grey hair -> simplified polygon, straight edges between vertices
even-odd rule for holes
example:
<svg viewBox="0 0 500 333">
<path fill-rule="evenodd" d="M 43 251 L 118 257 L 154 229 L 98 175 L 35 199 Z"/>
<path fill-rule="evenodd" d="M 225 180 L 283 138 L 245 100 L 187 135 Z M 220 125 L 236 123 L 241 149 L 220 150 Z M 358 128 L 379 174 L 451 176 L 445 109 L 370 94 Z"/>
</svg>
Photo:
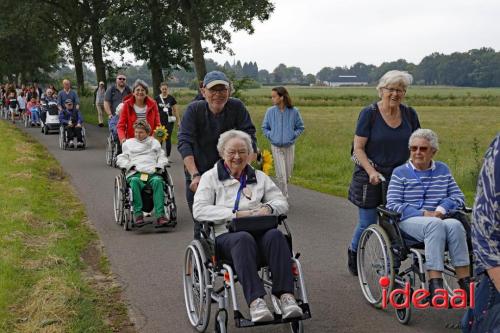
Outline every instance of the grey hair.
<svg viewBox="0 0 500 333">
<path fill-rule="evenodd" d="M 137 87 L 140 86 L 145 89 L 146 93 L 147 94 L 148 94 L 148 90 L 149 88 L 148 84 L 144 81 L 140 79 L 138 79 L 134 82 L 132 90 L 133 93 Z"/>
<path fill-rule="evenodd" d="M 252 142 L 250 135 L 245 132 L 238 130 L 230 130 L 221 134 L 218 141 L 217 145 L 217 149 L 219 153 L 219 154 L 222 158 L 224 153 L 225 147 L 228 141 L 235 138 L 238 138 L 244 141 L 247 147 L 248 151 L 249 154 L 253 153 Z"/>
<path fill-rule="evenodd" d="M 417 138 L 425 139 L 426 140 L 430 143 L 431 147 L 438 151 L 439 148 L 438 137 L 436 133 L 433 131 L 429 129 L 416 129 L 412 134 L 409 139 L 409 146 L 410 146 L 413 140 Z"/>
<path fill-rule="evenodd" d="M 387 85 L 395 84 L 399 85 L 404 88 L 405 92 L 409 85 L 411 85 L 413 81 L 413 76 L 406 71 L 392 70 L 387 72 L 380 78 L 376 88 L 381 98 L 382 94 L 382 88 L 389 86 Z"/>
</svg>

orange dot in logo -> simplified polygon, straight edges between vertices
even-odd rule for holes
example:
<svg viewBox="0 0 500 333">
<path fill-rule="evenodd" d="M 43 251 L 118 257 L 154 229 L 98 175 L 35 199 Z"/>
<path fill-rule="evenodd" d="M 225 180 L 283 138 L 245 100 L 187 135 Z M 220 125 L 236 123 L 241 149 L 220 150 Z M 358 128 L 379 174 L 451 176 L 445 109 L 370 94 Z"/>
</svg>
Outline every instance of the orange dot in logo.
<svg viewBox="0 0 500 333">
<path fill-rule="evenodd" d="M 382 288 L 388 288 L 390 283 L 390 279 L 386 276 L 384 276 L 379 279 L 379 283 Z"/>
</svg>

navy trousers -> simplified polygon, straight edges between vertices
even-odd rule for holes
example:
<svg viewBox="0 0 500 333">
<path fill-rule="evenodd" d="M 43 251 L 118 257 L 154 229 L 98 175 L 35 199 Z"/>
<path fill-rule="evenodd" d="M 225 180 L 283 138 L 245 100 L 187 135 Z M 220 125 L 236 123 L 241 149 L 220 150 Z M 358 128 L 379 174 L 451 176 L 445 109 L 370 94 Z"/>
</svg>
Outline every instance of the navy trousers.
<svg viewBox="0 0 500 333">
<path fill-rule="evenodd" d="M 254 300 L 265 295 L 265 290 L 262 282 L 259 277 L 258 272 L 259 264 L 268 265 L 272 275 L 272 293 L 278 297 L 285 293 L 293 293 L 293 285 L 291 253 L 284 235 L 277 229 L 271 229 L 263 234 L 255 237 L 247 232 L 225 233 L 216 238 L 217 253 L 224 259 L 232 262 L 239 280 L 242 286 L 245 298 L 248 304 Z"/>
</svg>

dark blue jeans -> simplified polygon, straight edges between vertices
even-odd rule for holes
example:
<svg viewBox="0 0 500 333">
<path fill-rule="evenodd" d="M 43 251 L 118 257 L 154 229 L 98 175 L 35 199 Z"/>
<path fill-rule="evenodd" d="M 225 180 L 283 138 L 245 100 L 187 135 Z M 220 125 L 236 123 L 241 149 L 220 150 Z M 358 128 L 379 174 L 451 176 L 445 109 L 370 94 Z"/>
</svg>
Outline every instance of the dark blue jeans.
<svg viewBox="0 0 500 333">
<path fill-rule="evenodd" d="M 463 317 L 461 325 L 463 333 L 496 333 L 500 332 L 500 294 L 487 274 L 483 274 L 475 292 L 475 307 L 467 311 Z"/>
<path fill-rule="evenodd" d="M 365 229 L 372 224 L 377 223 L 377 208 L 371 208 L 369 209 L 365 208 L 358 208 L 359 221 L 354 232 L 350 247 L 353 251 L 357 252 L 358 245 L 361 235 Z"/>
<path fill-rule="evenodd" d="M 186 200 L 192 217 L 192 210 L 194 199 L 194 195 L 195 193 L 191 191 L 189 187 L 191 183 L 191 178 L 189 174 L 185 172 Z M 199 239 L 200 237 L 201 228 L 201 224 L 198 222 L 193 218 L 194 226 L 194 239 Z"/>
</svg>

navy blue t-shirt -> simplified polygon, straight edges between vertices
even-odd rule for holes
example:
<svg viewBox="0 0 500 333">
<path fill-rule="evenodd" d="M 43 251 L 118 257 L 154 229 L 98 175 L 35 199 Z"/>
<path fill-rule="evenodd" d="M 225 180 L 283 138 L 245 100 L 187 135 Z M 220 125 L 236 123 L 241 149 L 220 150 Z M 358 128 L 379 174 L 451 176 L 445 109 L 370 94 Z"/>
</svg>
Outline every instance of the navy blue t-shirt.
<svg viewBox="0 0 500 333">
<path fill-rule="evenodd" d="M 398 127 L 392 128 L 384 121 L 376 103 L 374 103 L 361 111 L 356 128 L 356 135 L 362 137 L 368 138 L 365 148 L 365 152 L 370 160 L 377 165 L 385 167 L 396 167 L 406 162 L 409 157 L 408 141 L 413 131 L 420 127 L 418 116 L 414 109 L 400 103 L 400 109 L 402 116 L 402 122 Z"/>
</svg>

